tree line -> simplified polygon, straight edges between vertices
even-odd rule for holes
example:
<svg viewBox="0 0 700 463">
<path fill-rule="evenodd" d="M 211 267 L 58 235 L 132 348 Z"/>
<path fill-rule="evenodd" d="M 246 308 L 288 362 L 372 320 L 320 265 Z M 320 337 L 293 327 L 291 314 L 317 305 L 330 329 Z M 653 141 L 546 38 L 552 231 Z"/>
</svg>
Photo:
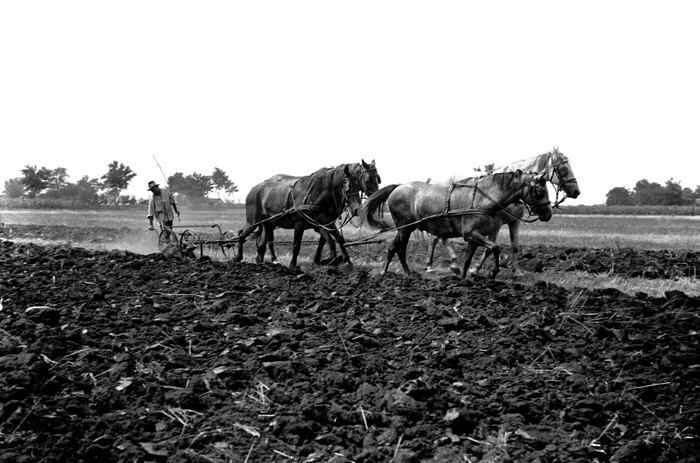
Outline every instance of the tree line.
<svg viewBox="0 0 700 463">
<path fill-rule="evenodd" d="M 122 194 L 136 175 L 131 168 L 117 161 L 108 164 L 106 173 L 98 178 L 82 177 L 75 183 L 68 181 L 69 177 L 67 169 L 62 167 L 51 168 L 26 165 L 21 171 L 21 176 L 5 180 L 3 193 L 10 198 L 37 198 L 77 202 L 86 205 L 122 205 L 137 204 L 137 197 Z M 216 166 L 211 175 L 195 173 L 185 175 L 180 171 L 167 178 L 168 185 L 173 193 L 177 194 L 178 200 L 184 203 L 200 203 L 206 201 L 210 193 L 215 192 L 220 200 L 222 193 L 230 195 L 238 191 L 238 187 L 230 179 L 227 173 Z"/>
<path fill-rule="evenodd" d="M 621 205 L 625 206 L 637 205 L 652 206 L 671 206 L 694 205 L 700 197 L 700 186 L 697 186 L 695 190 L 685 187 L 681 187 L 680 182 L 675 181 L 671 177 L 664 185 L 644 179 L 638 181 L 633 189 L 629 189 L 624 187 L 616 187 L 610 190 L 606 195 L 606 206 L 613 206 Z"/>
</svg>

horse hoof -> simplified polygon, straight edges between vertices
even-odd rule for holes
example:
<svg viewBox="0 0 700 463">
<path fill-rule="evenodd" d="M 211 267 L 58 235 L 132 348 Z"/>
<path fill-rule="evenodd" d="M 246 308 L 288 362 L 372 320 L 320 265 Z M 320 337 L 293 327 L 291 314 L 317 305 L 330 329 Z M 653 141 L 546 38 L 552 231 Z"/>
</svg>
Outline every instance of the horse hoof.
<svg viewBox="0 0 700 463">
<path fill-rule="evenodd" d="M 459 275 L 463 272 L 462 271 L 458 266 L 450 266 L 450 269 L 454 274 Z"/>
</svg>

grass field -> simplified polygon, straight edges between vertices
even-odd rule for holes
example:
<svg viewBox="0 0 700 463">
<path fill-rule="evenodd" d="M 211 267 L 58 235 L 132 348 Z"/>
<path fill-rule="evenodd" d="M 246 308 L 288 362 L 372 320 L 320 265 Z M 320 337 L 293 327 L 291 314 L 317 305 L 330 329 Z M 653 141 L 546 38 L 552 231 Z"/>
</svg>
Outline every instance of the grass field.
<svg viewBox="0 0 700 463">
<path fill-rule="evenodd" d="M 558 214 L 548 223 L 521 224 L 521 244 L 529 245 L 565 246 L 591 248 L 618 248 L 629 247 L 643 249 L 700 250 L 700 216 L 649 216 L 573 215 Z M 0 210 L 0 220 L 7 225 L 17 224 L 60 225 L 72 227 L 95 227 L 145 229 L 149 226 L 144 211 L 139 209 L 125 209 L 116 211 L 34 210 Z M 567 287 L 601 288 L 613 287 L 629 293 L 640 291 L 658 295 L 668 290 L 680 290 L 692 295 L 700 295 L 700 284 L 698 279 L 683 279 L 678 281 L 662 280 L 625 279 L 614 275 L 592 275 L 579 272 L 558 273 L 546 272 L 529 277 L 547 281 Z M 190 210 L 184 209 L 178 226 L 202 225 L 206 227 L 217 224 L 224 230 L 232 230 L 236 233 L 245 226 L 244 209 L 222 209 Z M 376 230 L 348 225 L 342 230 L 347 239 L 392 239 L 394 232 L 377 235 Z M 280 244 L 291 239 L 291 232 L 286 230 L 276 230 L 276 239 Z M 509 238 L 507 230 L 502 228 L 498 241 L 507 253 Z M 277 250 L 282 263 L 287 262 L 290 256 L 290 248 L 283 246 Z M 308 230 L 305 235 L 305 240 L 315 240 L 318 235 Z M 300 257 L 300 263 L 308 263 L 309 258 Z M 367 266 L 378 267 L 376 263 L 364 262 Z M 352 221 L 359 224 L 359 219 Z"/>
</svg>

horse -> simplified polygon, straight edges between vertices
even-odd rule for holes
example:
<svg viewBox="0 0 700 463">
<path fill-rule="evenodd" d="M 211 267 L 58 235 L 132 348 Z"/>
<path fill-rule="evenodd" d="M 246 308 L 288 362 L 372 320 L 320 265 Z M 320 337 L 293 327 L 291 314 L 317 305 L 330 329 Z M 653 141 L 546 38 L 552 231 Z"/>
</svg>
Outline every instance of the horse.
<svg viewBox="0 0 700 463">
<path fill-rule="evenodd" d="M 486 175 L 447 185 L 436 185 L 423 182 L 413 182 L 397 185 L 388 185 L 370 197 L 365 206 L 364 214 L 368 224 L 376 228 L 385 229 L 386 225 L 379 217 L 383 212 L 384 204 L 388 206 L 398 233 L 389 247 L 384 267 L 381 273 L 382 277 L 386 274 L 393 255 L 398 254 L 403 270 L 409 276 L 411 272 L 406 262 L 406 248 L 412 232 L 417 229 L 442 238 L 462 237 L 467 243 L 467 256 L 461 276 L 467 278 L 470 263 L 478 246 L 484 246 L 493 253 L 496 264 L 490 276 L 495 278 L 499 270 L 498 264 L 500 252 L 498 245 L 486 236 L 491 231 L 491 217 L 514 202 L 521 200 L 530 206 L 542 221 L 551 220 L 552 210 L 544 174 L 517 171 Z"/>
<path fill-rule="evenodd" d="M 370 163 L 366 163 L 363 158 L 360 163 L 348 164 L 350 172 L 360 183 L 360 190 L 364 195 L 369 196 L 378 191 L 381 180 L 377 170 L 375 160 Z M 277 174 L 264 181 L 267 182 L 284 182 L 290 184 L 302 177 L 285 174 Z M 324 245 L 326 244 L 326 239 L 323 234 L 319 233 L 320 235 L 316 253 L 314 259 L 314 264 L 320 264 Z M 275 254 L 273 241 L 269 241 L 269 250 L 271 255 L 271 259 L 274 263 L 277 259 Z M 328 242 L 331 256 L 336 256 L 335 241 L 331 239 Z M 334 262 L 334 257 L 332 257 L 330 262 Z M 316 228 L 315 231 L 320 232 Z"/>
<path fill-rule="evenodd" d="M 518 161 L 512 164 L 494 170 L 490 173 L 507 172 L 517 170 L 545 173 L 545 178 L 554 186 L 557 198 L 553 207 L 558 207 L 567 197 L 576 198 L 580 195 L 580 190 L 568 158 L 555 147 L 552 151 L 530 158 Z M 504 225 L 508 225 L 512 252 L 511 266 L 514 276 L 519 277 L 524 274 L 519 266 L 519 233 L 520 225 L 527 210 L 526 206 L 520 203 L 513 203 L 495 214 L 492 219 L 492 231 L 488 234 L 490 241 L 496 241 L 499 231 Z M 447 240 L 434 236 L 429 243 L 428 256 L 426 261 L 427 271 L 432 271 L 434 253 L 438 240 L 442 242 L 450 257 L 451 263 L 450 267 L 455 273 L 459 273 L 460 267 L 456 253 Z M 479 273 L 490 253 L 487 247 L 475 267 L 471 271 L 474 275 Z M 563 192 L 562 200 L 558 200 L 559 196 Z M 467 181 L 463 179 L 459 182 Z"/>
<path fill-rule="evenodd" d="M 243 246 L 246 237 L 260 227 L 261 233 L 257 243 L 257 251 L 256 262 L 262 262 L 268 242 L 274 241 L 274 228 L 294 229 L 292 258 L 290 264 L 291 269 L 297 267 L 297 259 L 300 251 L 303 234 L 306 229 L 313 228 L 328 240 L 333 236 L 340 246 L 344 262 L 351 263 L 343 239 L 339 234 L 335 222 L 347 207 L 352 216 L 356 216 L 361 208 L 360 191 L 360 182 L 352 174 L 347 164 L 332 168 L 322 168 L 308 176 L 304 176 L 291 183 L 279 182 L 262 182 L 251 189 L 246 198 L 246 227 L 239 231 L 237 261 L 243 260 Z"/>
</svg>

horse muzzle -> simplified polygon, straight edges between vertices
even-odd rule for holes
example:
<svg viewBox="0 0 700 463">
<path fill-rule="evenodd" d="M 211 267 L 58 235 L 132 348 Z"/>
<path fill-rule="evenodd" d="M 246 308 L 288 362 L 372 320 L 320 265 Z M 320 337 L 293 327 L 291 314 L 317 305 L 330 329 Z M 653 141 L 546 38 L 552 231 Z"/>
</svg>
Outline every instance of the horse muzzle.
<svg viewBox="0 0 700 463">
<path fill-rule="evenodd" d="M 551 219 L 553 215 L 551 207 L 547 207 L 539 210 L 537 212 L 538 217 L 540 221 L 547 222 Z"/>
</svg>

